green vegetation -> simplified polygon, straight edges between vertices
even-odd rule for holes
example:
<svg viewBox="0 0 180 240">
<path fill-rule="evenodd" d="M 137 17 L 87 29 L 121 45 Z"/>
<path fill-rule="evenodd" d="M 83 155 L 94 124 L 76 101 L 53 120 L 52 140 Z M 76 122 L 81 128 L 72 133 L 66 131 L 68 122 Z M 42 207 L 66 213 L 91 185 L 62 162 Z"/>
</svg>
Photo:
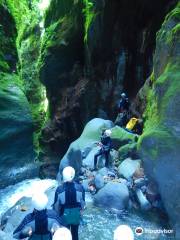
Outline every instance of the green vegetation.
<svg viewBox="0 0 180 240">
<path fill-rule="evenodd" d="M 89 27 L 90 27 L 93 20 L 95 16 L 95 14 L 92 1 L 90 0 L 83 0 L 84 4 L 84 8 L 83 11 L 85 18 L 85 25 L 84 23 L 85 27 L 84 40 L 84 42 L 87 42 L 88 36 Z"/>
<path fill-rule="evenodd" d="M 39 24 L 42 19 L 42 17 L 37 5 L 39 1 L 35 0 L 30 2 L 26 0 L 19 1 L 17 0 L 7 0 L 6 2 L 1 0 L 4 8 L 9 10 L 9 14 L 10 13 L 14 19 L 17 31 L 17 35 L 13 38 L 6 37 L 3 33 L 3 29 L 0 25 L 0 36 L 2 40 L 0 44 L 0 49 L 6 49 L 6 46 L 11 48 L 14 43 L 13 48 L 17 50 L 18 58 L 18 63 L 17 70 L 18 77 L 14 77 L 17 75 L 13 74 L 14 78 L 14 83 L 22 88 L 28 100 L 32 114 L 34 126 L 34 145 L 37 152 L 39 152 L 39 142 L 38 140 L 41 129 L 46 119 L 46 112 L 45 101 L 47 104 L 46 97 L 46 93 L 45 88 L 40 81 L 38 64 L 38 60 L 40 52 L 41 33 L 40 29 Z M 9 67 L 8 62 L 3 60 L 5 53 L 0 50 L 0 70 L 4 72 L 9 71 Z"/>
<path fill-rule="evenodd" d="M 179 41 L 180 34 L 179 30 L 180 10 L 180 4 L 178 4 L 176 8 L 171 12 L 167 16 L 160 30 L 157 35 L 157 47 L 156 52 L 154 57 L 155 63 L 159 63 L 160 59 L 160 66 L 153 65 L 155 70 L 152 74 L 151 78 L 153 85 L 149 91 L 147 97 L 147 103 L 146 110 L 144 115 L 146 120 L 143 134 L 138 142 L 138 149 L 141 149 L 142 145 L 146 146 L 147 155 L 153 159 L 157 159 L 160 152 L 166 151 L 166 149 L 174 149 L 174 140 L 172 124 L 176 126 L 177 120 L 177 116 L 176 107 L 178 104 L 178 99 L 180 95 L 180 80 L 179 82 L 180 75 L 179 71 L 180 63 L 180 58 L 177 53 L 177 45 Z"/>
</svg>

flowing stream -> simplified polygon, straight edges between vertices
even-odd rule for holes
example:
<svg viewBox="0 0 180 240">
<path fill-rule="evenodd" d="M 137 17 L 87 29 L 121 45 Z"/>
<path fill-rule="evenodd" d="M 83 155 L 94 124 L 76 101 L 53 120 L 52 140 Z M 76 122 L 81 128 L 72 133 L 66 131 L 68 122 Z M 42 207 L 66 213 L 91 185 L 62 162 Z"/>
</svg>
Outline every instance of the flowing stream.
<svg viewBox="0 0 180 240">
<path fill-rule="evenodd" d="M 125 214 L 118 216 L 107 211 L 93 206 L 92 198 L 90 194 L 86 194 L 86 199 L 87 207 L 84 213 L 83 221 L 81 225 L 79 230 L 80 236 L 80 240 L 109 240 L 113 239 L 113 232 L 118 225 L 123 224 L 129 225 L 134 232 L 137 227 L 143 227 L 144 233 L 140 236 L 135 235 L 135 240 L 145 240 L 152 239 L 163 240 L 174 239 L 174 237 L 170 234 L 157 233 L 157 229 L 160 233 L 164 229 L 169 229 L 166 223 L 155 213 L 151 212 L 143 214 L 132 210 Z M 16 203 L 18 200 L 24 196 L 31 197 L 38 189 L 45 190 L 57 186 L 57 181 L 48 179 L 44 180 L 37 179 L 25 180 L 19 183 L 0 190 L 0 216 Z"/>
</svg>

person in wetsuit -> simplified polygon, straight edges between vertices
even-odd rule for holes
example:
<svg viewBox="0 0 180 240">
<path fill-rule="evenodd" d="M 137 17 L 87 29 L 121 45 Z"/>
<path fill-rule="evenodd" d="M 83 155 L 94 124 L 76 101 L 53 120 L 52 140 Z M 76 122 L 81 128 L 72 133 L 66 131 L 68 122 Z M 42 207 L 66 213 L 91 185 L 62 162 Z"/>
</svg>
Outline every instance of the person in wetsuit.
<svg viewBox="0 0 180 240">
<path fill-rule="evenodd" d="M 63 177 L 63 184 L 59 186 L 56 190 L 55 194 L 53 207 L 62 218 L 65 223 L 70 230 L 71 230 L 72 238 L 74 240 L 78 240 L 78 230 L 81 218 L 81 213 L 85 206 L 85 192 L 81 184 L 78 183 L 74 181 L 73 180 L 75 176 L 75 169 L 69 166 L 64 168 L 62 173 Z"/>
<path fill-rule="evenodd" d="M 124 92 L 123 94 L 122 92 L 121 97 L 121 98 L 118 103 L 118 115 L 115 121 L 115 125 L 117 125 L 121 127 L 125 126 L 127 123 L 129 118 L 128 114 L 129 116 L 129 100 Z"/>
<path fill-rule="evenodd" d="M 105 130 L 105 131 L 101 138 L 101 142 L 97 144 L 100 146 L 100 150 L 95 154 L 94 159 L 94 169 L 98 168 L 97 167 L 97 160 L 99 156 L 104 155 L 105 157 L 105 167 L 108 167 L 109 165 L 109 156 L 112 146 L 112 141 L 110 137 L 112 132 L 110 131 L 112 130 Z"/>
<path fill-rule="evenodd" d="M 33 196 L 32 199 L 32 204 L 34 208 L 33 212 L 29 214 L 24 218 L 20 224 L 15 230 L 13 233 L 13 237 L 17 239 L 23 239 L 29 237 L 29 239 L 34 240 L 48 240 L 52 239 L 52 236 L 55 231 L 56 230 L 63 225 L 62 221 L 54 210 L 50 210 L 46 209 L 47 204 L 48 200 L 47 196 L 43 193 L 39 193 L 39 194 Z"/>
</svg>

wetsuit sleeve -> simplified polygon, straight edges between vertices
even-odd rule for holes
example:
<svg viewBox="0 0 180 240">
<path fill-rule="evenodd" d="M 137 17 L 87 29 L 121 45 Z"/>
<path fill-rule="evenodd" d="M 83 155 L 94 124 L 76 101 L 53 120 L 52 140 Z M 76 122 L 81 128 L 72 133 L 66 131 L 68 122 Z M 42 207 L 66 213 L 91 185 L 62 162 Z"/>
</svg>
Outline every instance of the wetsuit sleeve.
<svg viewBox="0 0 180 240">
<path fill-rule="evenodd" d="M 61 217 L 59 217 L 57 213 L 53 210 L 47 210 L 48 222 L 48 230 L 52 233 L 54 233 L 59 227 L 64 226 L 64 223 Z"/>
<path fill-rule="evenodd" d="M 63 203 L 62 202 L 61 200 L 63 192 L 64 192 L 64 190 L 63 186 L 59 186 L 56 191 L 55 194 L 53 206 L 53 209 L 59 214 L 61 208 Z"/>
<path fill-rule="evenodd" d="M 27 215 L 22 221 L 18 227 L 17 227 L 13 233 L 13 237 L 17 239 L 21 239 L 25 238 L 29 236 L 28 232 L 28 228 L 27 231 L 23 231 L 27 225 L 28 224 L 30 228 L 30 223 L 31 223 L 33 219 L 32 220 L 31 216 Z"/>
<path fill-rule="evenodd" d="M 54 198 L 54 202 L 52 206 L 53 206 L 54 209 L 54 206 L 56 203 L 58 199 L 58 190 L 57 188 L 55 194 Z"/>
</svg>

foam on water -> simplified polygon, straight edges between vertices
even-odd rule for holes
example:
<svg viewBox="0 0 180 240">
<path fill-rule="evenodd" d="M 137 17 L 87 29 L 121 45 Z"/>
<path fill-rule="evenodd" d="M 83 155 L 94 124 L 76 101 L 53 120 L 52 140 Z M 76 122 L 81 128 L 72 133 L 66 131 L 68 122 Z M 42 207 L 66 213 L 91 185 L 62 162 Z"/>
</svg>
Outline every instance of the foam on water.
<svg viewBox="0 0 180 240">
<path fill-rule="evenodd" d="M 151 212 L 145 214 L 141 214 L 138 212 L 130 211 L 129 213 L 119 217 L 115 214 L 111 214 L 107 211 L 103 209 L 99 209 L 92 204 L 93 202 L 91 194 L 87 193 L 86 198 L 87 207 L 84 212 L 83 222 L 80 227 L 79 236 L 80 234 L 80 240 L 109 240 L 113 239 L 113 232 L 117 226 L 121 224 L 125 224 L 131 227 L 134 232 L 136 227 L 140 227 L 150 229 L 162 229 L 162 220 L 155 214 Z M 24 196 L 30 197 L 37 192 L 41 191 L 45 191 L 49 189 L 57 186 L 57 181 L 48 179 L 42 180 L 37 178 L 35 179 L 25 180 L 19 183 L 0 190 L 0 216 L 16 203 L 20 199 Z M 141 236 L 135 236 L 134 240 L 146 240 L 150 239 L 159 240 L 165 240 L 174 239 L 173 235 L 169 236 L 162 234 L 144 234 Z"/>
<path fill-rule="evenodd" d="M 31 197 L 36 193 L 40 191 L 44 192 L 45 191 L 51 187 L 53 187 L 57 185 L 57 181 L 49 179 L 42 180 L 38 178 L 34 179 L 25 180 L 21 182 L 14 185 L 12 185 L 0 190 L 0 216 L 10 208 L 20 199 L 25 196 L 26 197 Z"/>
</svg>

